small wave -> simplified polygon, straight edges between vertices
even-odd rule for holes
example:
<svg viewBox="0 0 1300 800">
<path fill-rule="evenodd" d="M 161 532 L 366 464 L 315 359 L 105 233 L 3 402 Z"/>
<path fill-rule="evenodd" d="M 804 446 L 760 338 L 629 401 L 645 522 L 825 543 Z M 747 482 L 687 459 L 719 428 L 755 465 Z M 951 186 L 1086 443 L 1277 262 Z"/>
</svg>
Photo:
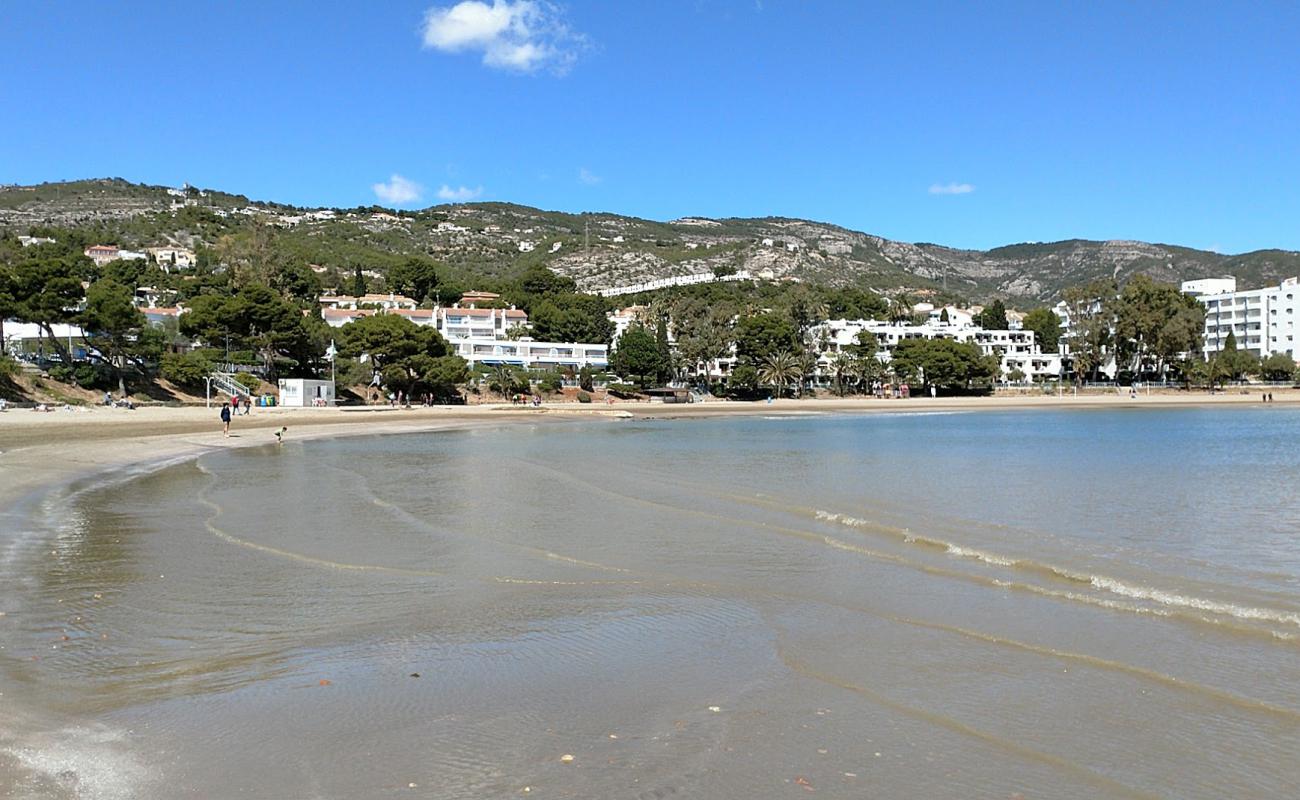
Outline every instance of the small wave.
<svg viewBox="0 0 1300 800">
<path fill-rule="evenodd" d="M 1015 558 L 934 538 L 916 535 L 904 529 L 901 538 L 905 543 L 940 549 L 951 556 L 975 560 L 993 566 L 1043 574 L 1075 584 L 1127 598 L 1156 604 L 1156 608 L 1147 608 L 1083 595 L 1077 592 L 1058 592 L 1047 587 L 993 579 L 992 584 L 1004 588 L 1023 588 L 1035 593 L 1112 609 L 1162 616 L 1172 616 L 1173 610 L 1205 612 L 1251 622 L 1269 622 L 1300 626 L 1300 613 L 1212 600 L 1151 587 L 1131 584 L 1114 578 L 1027 559 Z M 881 529 L 878 525 L 862 519 L 817 508 L 813 515 L 819 520 L 857 529 Z M 1298 637 L 1283 632 L 1271 631 L 1274 638 L 1290 642 Z"/>
<path fill-rule="evenodd" d="M 1282 623 L 1300 626 L 1300 613 L 1242 605 L 1180 594 L 1151 587 L 1137 586 L 1102 576 L 1093 576 L 1090 582 L 1093 587 L 1126 597 L 1154 602 L 1166 606 L 1194 609 L 1234 617 L 1239 619 Z"/>
<path fill-rule="evenodd" d="M 993 565 L 1011 567 L 1017 566 L 1020 562 L 1016 560 L 1000 556 L 975 549 L 959 546 L 955 544 L 948 544 L 946 551 L 951 555 L 979 560 Z"/>
</svg>

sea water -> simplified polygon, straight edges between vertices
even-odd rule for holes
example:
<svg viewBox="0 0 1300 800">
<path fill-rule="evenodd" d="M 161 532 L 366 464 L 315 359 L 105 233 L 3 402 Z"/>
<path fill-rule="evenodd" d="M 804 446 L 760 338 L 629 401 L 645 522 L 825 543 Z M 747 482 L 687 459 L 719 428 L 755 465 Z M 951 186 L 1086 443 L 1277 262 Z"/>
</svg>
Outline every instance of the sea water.
<svg viewBox="0 0 1300 800">
<path fill-rule="evenodd" d="M 214 453 L 148 474 L 70 487 L 37 500 L 7 521 L 0 548 L 0 798 L 767 797 L 802 795 L 901 798 L 1290 797 L 1300 778 L 1300 412 L 1264 408 L 838 415 L 502 426 L 499 430 L 339 439 Z"/>
</svg>

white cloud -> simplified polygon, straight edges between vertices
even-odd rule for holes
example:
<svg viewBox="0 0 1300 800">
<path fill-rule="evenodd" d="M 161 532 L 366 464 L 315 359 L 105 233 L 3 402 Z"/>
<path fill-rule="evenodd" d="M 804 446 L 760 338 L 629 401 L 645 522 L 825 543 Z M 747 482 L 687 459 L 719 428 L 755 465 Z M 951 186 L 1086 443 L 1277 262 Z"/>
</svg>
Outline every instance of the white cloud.
<svg viewBox="0 0 1300 800">
<path fill-rule="evenodd" d="M 562 74 L 570 67 L 586 42 L 583 36 L 572 31 L 563 20 L 559 8 L 546 0 L 492 0 L 491 5 L 483 0 L 464 0 L 451 6 L 430 8 L 426 13 L 422 33 L 424 47 L 449 53 L 480 52 L 485 66 L 521 72 L 534 72 L 544 66 Z"/>
<path fill-rule="evenodd" d="M 585 167 L 581 167 L 578 172 L 578 180 L 582 183 L 589 185 L 595 185 L 600 183 L 604 180 L 602 177 L 593 173 Z"/>
<path fill-rule="evenodd" d="M 962 183 L 950 182 L 946 184 L 935 184 L 930 186 L 928 190 L 930 194 L 939 195 L 955 195 L 966 194 L 974 192 L 976 187 L 968 183 Z"/>
<path fill-rule="evenodd" d="M 424 190 L 421 185 L 398 174 L 393 174 L 388 183 L 377 183 L 372 186 L 375 195 L 382 201 L 391 205 L 404 205 L 421 199 Z"/>
<path fill-rule="evenodd" d="M 471 188 L 462 185 L 456 188 L 443 184 L 437 192 L 438 198 L 444 201 L 451 202 L 466 202 L 480 197 L 483 193 L 483 186 Z"/>
</svg>

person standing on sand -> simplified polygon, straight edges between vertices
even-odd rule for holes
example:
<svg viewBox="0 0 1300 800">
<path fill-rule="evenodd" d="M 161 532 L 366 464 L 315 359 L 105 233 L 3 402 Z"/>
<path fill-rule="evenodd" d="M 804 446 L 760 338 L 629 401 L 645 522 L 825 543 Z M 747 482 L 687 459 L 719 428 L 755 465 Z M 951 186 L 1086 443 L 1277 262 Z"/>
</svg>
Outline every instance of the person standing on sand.
<svg viewBox="0 0 1300 800">
<path fill-rule="evenodd" d="M 220 413 L 220 418 L 223 425 L 223 435 L 228 438 L 229 436 L 229 429 L 231 418 L 231 409 L 229 404 L 223 403 Z"/>
</svg>

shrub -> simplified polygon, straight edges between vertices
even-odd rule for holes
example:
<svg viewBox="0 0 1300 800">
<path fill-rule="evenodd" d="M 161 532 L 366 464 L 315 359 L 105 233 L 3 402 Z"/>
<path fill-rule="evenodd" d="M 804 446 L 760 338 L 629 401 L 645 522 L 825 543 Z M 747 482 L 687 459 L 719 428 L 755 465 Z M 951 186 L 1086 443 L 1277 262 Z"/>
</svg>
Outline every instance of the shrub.
<svg viewBox="0 0 1300 800">
<path fill-rule="evenodd" d="M 102 388 L 111 385 L 111 375 L 109 370 L 100 366 L 88 364 L 82 364 L 75 367 L 72 372 L 72 379 L 79 386 L 85 389 Z"/>
<path fill-rule="evenodd" d="M 17 361 L 7 356 L 0 355 L 0 379 L 11 378 L 19 374 L 21 368 Z"/>
<path fill-rule="evenodd" d="M 73 372 L 72 368 L 66 365 L 60 364 L 49 367 L 48 371 L 49 377 L 53 380 L 62 383 L 71 383 L 73 380 Z"/>
<path fill-rule="evenodd" d="M 635 385 L 627 383 L 610 383 L 606 388 L 608 393 L 620 398 L 624 398 L 633 397 L 638 395 L 638 391 Z"/>
<path fill-rule="evenodd" d="M 195 352 L 186 354 L 167 353 L 163 355 L 160 370 L 161 377 L 179 386 L 194 388 L 200 388 L 204 386 L 206 376 L 212 373 L 214 367 L 212 362 L 202 353 Z"/>
<path fill-rule="evenodd" d="M 562 387 L 562 377 L 558 372 L 548 371 L 542 374 L 537 382 L 539 387 L 543 392 L 554 393 L 560 391 Z"/>
<path fill-rule="evenodd" d="M 728 395 L 738 398 L 750 399 L 764 394 L 764 388 L 760 383 L 757 371 L 754 367 L 747 365 L 742 365 L 735 368 L 728 379 L 726 388 Z"/>
<path fill-rule="evenodd" d="M 580 390 L 576 396 L 579 403 L 592 403 L 592 396 L 588 392 L 584 390 Z"/>
<path fill-rule="evenodd" d="M 240 372 L 235 375 L 235 381 L 242 385 L 251 393 L 256 391 L 261 386 L 261 379 L 251 373 L 245 372 Z"/>
</svg>

